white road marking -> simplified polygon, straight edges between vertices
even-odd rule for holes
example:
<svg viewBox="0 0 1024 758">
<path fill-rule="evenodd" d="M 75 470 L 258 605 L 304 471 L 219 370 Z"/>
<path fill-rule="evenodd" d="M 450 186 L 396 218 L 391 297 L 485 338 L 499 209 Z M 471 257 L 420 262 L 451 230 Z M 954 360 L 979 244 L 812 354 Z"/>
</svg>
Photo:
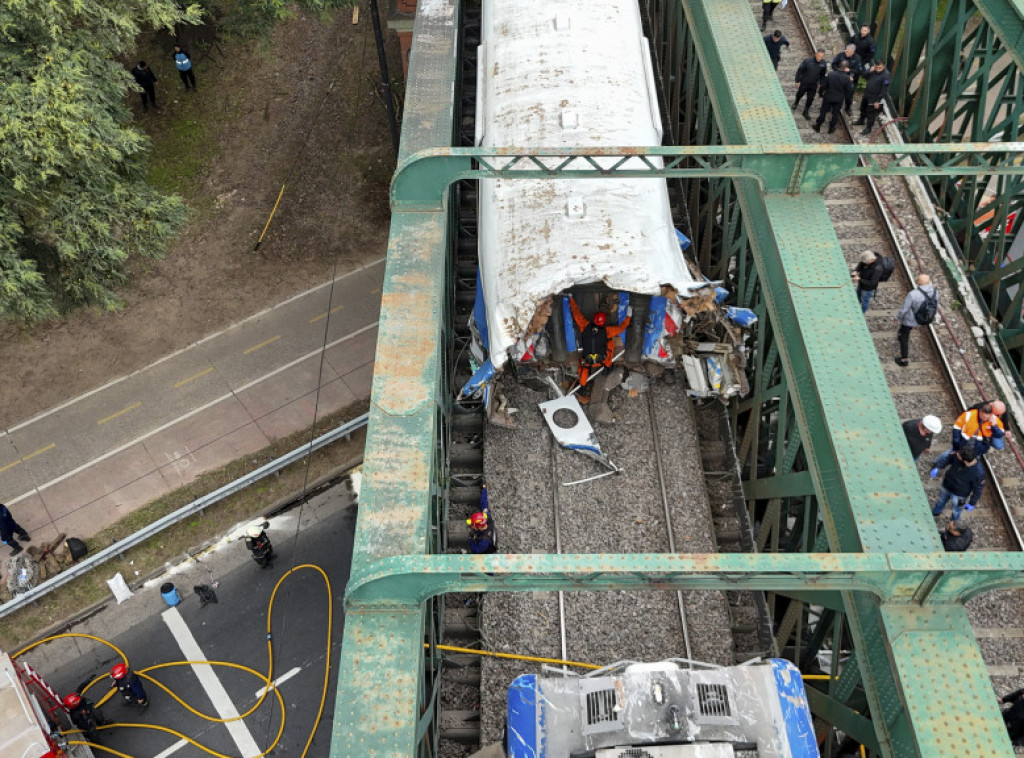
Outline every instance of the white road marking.
<svg viewBox="0 0 1024 758">
<path fill-rule="evenodd" d="M 330 286 L 333 282 L 327 281 L 251 315 L 221 330 L 206 336 L 187 346 L 163 356 L 150 364 L 106 383 L 80 395 L 48 409 L 28 419 L 0 432 L 0 438 L 8 435 L 46 417 L 148 370 L 194 348 L 219 337 L 248 323 L 256 320 L 273 311 Z M 335 279 L 334 284 L 349 277 L 386 262 L 386 256 L 374 260 Z"/>
<path fill-rule="evenodd" d="M 187 740 L 182 739 L 155 756 L 153 758 L 167 758 L 175 752 L 190 744 Z"/>
<path fill-rule="evenodd" d="M 192 668 L 211 701 L 218 716 L 222 719 L 233 719 L 240 715 L 224 687 L 211 666 L 207 664 L 194 664 Z M 162 617 L 178 643 L 186 660 L 199 661 L 207 659 L 177 609 L 173 607 L 162 613 Z M 245 723 L 239 720 L 229 722 L 225 724 L 243 758 L 254 758 L 262 753 Z"/>
<path fill-rule="evenodd" d="M 301 672 L 301 667 L 295 667 L 272 682 L 272 684 L 276 689 L 284 682 Z M 264 687 L 257 691 L 255 695 L 257 699 L 261 697 L 266 693 L 268 688 Z"/>
<path fill-rule="evenodd" d="M 72 470 L 38 486 L 32 490 L 6 501 L 7 505 L 12 505 L 61 482 L 85 470 L 130 448 L 135 445 L 236 395 L 300 363 L 320 354 L 326 349 L 332 348 L 363 333 L 378 328 L 379 322 L 375 321 L 351 332 L 329 343 L 324 347 L 318 348 L 251 381 L 172 420 L 109 451 Z"/>
</svg>

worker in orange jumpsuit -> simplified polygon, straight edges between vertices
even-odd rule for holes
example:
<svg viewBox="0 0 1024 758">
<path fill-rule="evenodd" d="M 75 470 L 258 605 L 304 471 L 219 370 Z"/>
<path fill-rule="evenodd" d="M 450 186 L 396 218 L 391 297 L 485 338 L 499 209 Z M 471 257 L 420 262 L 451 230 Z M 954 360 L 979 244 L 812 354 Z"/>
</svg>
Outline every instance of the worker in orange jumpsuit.
<svg viewBox="0 0 1024 758">
<path fill-rule="evenodd" d="M 631 305 L 627 311 L 627 315 L 621 324 L 614 326 L 607 325 L 607 314 L 602 311 L 596 313 L 592 321 L 588 321 L 582 314 L 573 297 L 570 295 L 569 302 L 573 319 L 580 332 L 581 353 L 579 360 L 579 381 L 581 388 L 586 386 L 592 369 L 599 365 L 610 369 L 614 355 L 614 346 L 613 339 L 627 329 L 631 319 Z"/>
</svg>

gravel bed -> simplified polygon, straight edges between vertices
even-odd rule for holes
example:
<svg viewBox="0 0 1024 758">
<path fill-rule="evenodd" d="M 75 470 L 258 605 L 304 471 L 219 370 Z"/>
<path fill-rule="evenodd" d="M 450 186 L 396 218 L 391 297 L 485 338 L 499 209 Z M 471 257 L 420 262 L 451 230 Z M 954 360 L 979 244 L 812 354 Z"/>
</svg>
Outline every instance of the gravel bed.
<svg viewBox="0 0 1024 758">
<path fill-rule="evenodd" d="M 562 553 L 667 552 L 669 548 L 646 394 L 631 398 L 622 390 L 613 391 L 609 404 L 616 422 L 595 427 L 604 452 L 624 471 L 588 484 L 566 487 L 561 484 L 601 473 L 602 465 L 556 445 L 536 405 L 550 398 L 549 393 L 506 379 L 501 389 L 517 409 L 515 430 L 489 425 L 485 431 L 485 469 L 502 552 L 555 553 L 553 497 L 557 497 L 562 523 Z M 601 665 L 625 659 L 649 660 L 686 656 L 675 592 L 668 592 L 565 593 L 567 658 Z M 692 406 L 677 387 L 653 384 L 649 395 L 657 408 L 663 470 L 678 552 L 710 552 L 714 547 Z M 560 659 L 561 654 L 557 593 L 502 594 L 484 597 L 480 629 L 487 649 Z M 732 663 L 732 645 L 727 602 L 722 592 L 691 592 L 684 593 L 693 657 L 725 665 Z M 481 693 L 483 744 L 499 738 L 504 718 L 505 694 L 512 679 L 521 673 L 541 671 L 539 664 L 486 658 L 483 662 Z"/>
</svg>

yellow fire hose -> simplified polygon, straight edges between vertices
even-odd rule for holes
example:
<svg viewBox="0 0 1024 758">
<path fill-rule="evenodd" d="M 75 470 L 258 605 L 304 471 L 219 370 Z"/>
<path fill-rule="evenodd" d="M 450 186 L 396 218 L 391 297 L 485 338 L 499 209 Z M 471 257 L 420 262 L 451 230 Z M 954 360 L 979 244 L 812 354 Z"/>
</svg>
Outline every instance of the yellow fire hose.
<svg viewBox="0 0 1024 758">
<path fill-rule="evenodd" d="M 324 581 L 328 599 L 328 616 L 326 646 L 326 659 L 319 710 L 300 758 L 306 757 L 323 714 L 329 682 L 331 659 L 331 638 L 333 626 L 333 597 L 329 580 L 326 574 L 320 567 L 310 564 L 304 564 L 292 568 L 280 578 L 274 588 L 268 605 L 267 622 L 267 651 L 268 661 L 266 675 L 250 667 L 228 661 L 177 661 L 158 664 L 136 671 L 138 675 L 160 688 L 184 708 L 196 716 L 211 722 L 226 723 L 244 719 L 258 709 L 272 690 L 281 708 L 281 718 L 278 731 L 272 744 L 256 758 L 267 756 L 278 744 L 283 734 L 286 717 L 286 709 L 282 695 L 273 684 L 274 661 L 271 628 L 274 602 L 279 588 L 288 577 L 301 569 L 310 569 L 319 573 Z M 264 683 L 264 688 L 256 703 L 244 713 L 229 719 L 223 719 L 203 713 L 192 707 L 165 685 L 146 672 L 177 666 L 189 666 L 198 664 L 235 668 L 251 674 Z M 97 728 L 102 730 L 120 727 L 128 727 L 161 731 L 191 744 L 215 758 L 235 758 L 215 751 L 199 743 L 188 736 L 170 728 L 157 725 L 130 723 L 114 723 Z M 108 646 L 119 655 L 125 665 L 129 665 L 128 656 L 112 643 L 97 636 L 81 633 L 65 633 L 48 637 L 20 650 L 11 657 L 16 658 L 45 643 L 63 638 L 80 638 L 89 639 Z M 108 747 L 86 741 L 75 740 L 68 743 L 74 745 L 80 744 L 123 758 L 134 757 Z M 107 676 L 102 674 L 84 687 L 82 694 Z M 115 693 L 112 689 L 97 702 L 97 706 L 101 706 Z M 69 730 L 68 734 L 81 733 L 81 730 Z"/>
</svg>

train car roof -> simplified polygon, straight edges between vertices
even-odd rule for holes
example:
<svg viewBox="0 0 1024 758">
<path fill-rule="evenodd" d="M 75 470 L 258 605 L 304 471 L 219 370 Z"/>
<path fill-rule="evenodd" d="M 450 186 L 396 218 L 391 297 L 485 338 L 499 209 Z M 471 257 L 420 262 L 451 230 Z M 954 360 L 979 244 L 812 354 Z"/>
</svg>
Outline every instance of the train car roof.
<svg viewBox="0 0 1024 758">
<path fill-rule="evenodd" d="M 495 0 L 484 4 L 482 35 L 478 64 L 477 143 L 486 146 L 542 147 L 581 146 L 649 146 L 661 143 L 661 126 L 647 41 L 643 37 L 636 0 L 600 0 L 584 4 L 562 0 Z M 603 283 L 612 289 L 655 295 L 667 284 L 684 295 L 700 285 L 687 268 L 676 238 L 664 179 L 603 179 L 485 180 L 480 183 L 480 274 L 487 306 L 491 361 L 499 368 L 505 361 L 507 350 L 523 336 L 539 305 L 550 296 L 578 284 Z"/>
</svg>

